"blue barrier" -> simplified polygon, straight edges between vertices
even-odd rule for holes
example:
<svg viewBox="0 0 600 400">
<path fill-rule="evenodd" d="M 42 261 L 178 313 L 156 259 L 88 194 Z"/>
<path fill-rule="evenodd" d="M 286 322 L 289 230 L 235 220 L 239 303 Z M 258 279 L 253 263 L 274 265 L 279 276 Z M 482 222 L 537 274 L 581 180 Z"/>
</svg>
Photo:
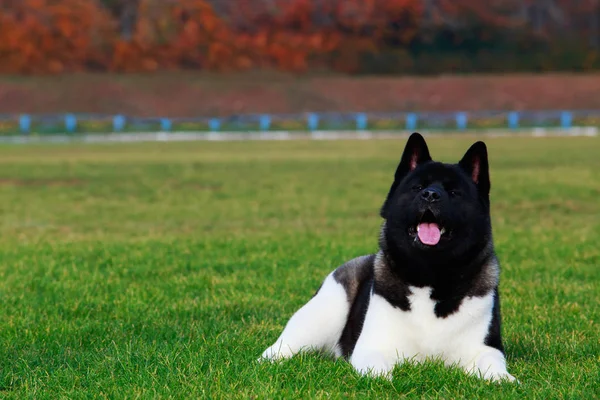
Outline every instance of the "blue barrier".
<svg viewBox="0 0 600 400">
<path fill-rule="evenodd" d="M 600 110 L 542 110 L 538 111 L 503 111 L 416 112 L 378 113 L 370 112 L 346 113 L 330 112 L 326 113 L 284 114 L 235 115 L 222 118 L 211 117 L 177 118 L 136 117 L 121 115 L 112 116 L 88 114 L 36 115 L 27 114 L 17 115 L 2 115 L 2 121 L 8 121 L 15 133 L 86 133 L 85 128 L 89 126 L 96 132 L 121 132 L 125 131 L 138 132 L 153 131 L 174 132 L 179 126 L 188 130 L 219 132 L 228 130 L 245 131 L 270 131 L 281 126 L 289 126 L 310 131 L 323 130 L 354 130 L 358 131 L 383 129 L 393 131 L 406 130 L 410 131 L 423 130 L 457 130 L 480 129 L 508 129 L 512 130 L 537 127 L 565 129 L 582 126 L 594 126 L 600 128 Z"/>
<path fill-rule="evenodd" d="M 517 129 L 519 126 L 519 113 L 517 112 L 510 112 L 508 115 L 508 125 L 510 129 Z"/>
<path fill-rule="evenodd" d="M 68 133 L 72 133 L 76 131 L 77 125 L 77 119 L 75 115 L 71 114 L 67 114 L 65 117 L 65 126 L 66 130 Z"/>
<path fill-rule="evenodd" d="M 172 123 L 170 119 L 166 118 L 161 118 L 161 130 L 164 131 L 170 131 L 172 127 Z"/>
<path fill-rule="evenodd" d="M 214 118 L 213 118 L 209 120 L 209 127 L 210 131 L 219 131 L 220 129 L 221 123 L 220 119 Z"/>
<path fill-rule="evenodd" d="M 412 131 L 416 130 L 417 128 L 417 122 L 418 118 L 416 114 L 414 113 L 410 113 L 406 115 L 406 129 Z"/>
<path fill-rule="evenodd" d="M 120 115 L 116 115 L 118 116 L 114 116 L 113 121 L 113 129 L 115 132 L 119 132 L 123 130 L 125 127 L 126 120 L 124 116 Z"/>
<path fill-rule="evenodd" d="M 462 112 L 456 114 L 456 125 L 458 129 L 463 130 L 467 128 L 467 124 L 468 118 L 466 113 Z"/>
<path fill-rule="evenodd" d="M 31 128 L 31 118 L 29 115 L 25 114 L 20 116 L 19 121 L 19 125 L 21 133 L 29 133 Z"/>
<path fill-rule="evenodd" d="M 267 131 L 270 129 L 271 123 L 271 119 L 270 115 L 261 115 L 259 120 L 260 130 L 263 131 Z"/>
<path fill-rule="evenodd" d="M 356 115 L 356 129 L 359 130 L 366 130 L 368 121 L 367 115 L 363 113 L 360 113 Z"/>
<path fill-rule="evenodd" d="M 307 126 L 309 131 L 314 131 L 318 129 L 319 122 L 319 118 L 317 114 L 311 113 L 310 113 L 307 118 Z"/>
<path fill-rule="evenodd" d="M 561 123 L 561 127 L 564 128 L 570 128 L 572 123 L 572 115 L 571 113 L 567 111 L 563 111 L 561 114 L 561 119 L 560 117 Z"/>
</svg>

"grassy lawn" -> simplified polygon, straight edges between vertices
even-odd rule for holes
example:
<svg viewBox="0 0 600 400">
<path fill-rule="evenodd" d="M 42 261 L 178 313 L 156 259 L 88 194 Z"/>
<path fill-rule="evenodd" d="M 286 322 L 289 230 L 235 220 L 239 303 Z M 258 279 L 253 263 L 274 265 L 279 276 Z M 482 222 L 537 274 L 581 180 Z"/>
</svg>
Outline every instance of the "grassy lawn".
<svg viewBox="0 0 600 400">
<path fill-rule="evenodd" d="M 493 224 L 497 251 L 502 265 L 501 286 L 505 341 L 510 371 L 522 385 L 486 383 L 435 363 L 396 367 L 393 382 L 360 378 L 347 362 L 309 353 L 278 364 L 257 365 L 254 361 L 276 338 L 291 314 L 309 299 L 329 271 L 350 258 L 375 251 L 380 223 L 378 213 L 406 141 L 388 141 L 190 143 L 0 147 L 0 398 L 301 398 L 487 398 L 588 399 L 600 397 L 600 138 L 491 138 L 486 140 L 490 151 Z M 433 157 L 456 162 L 475 139 L 455 136 L 428 140 Z"/>
</svg>

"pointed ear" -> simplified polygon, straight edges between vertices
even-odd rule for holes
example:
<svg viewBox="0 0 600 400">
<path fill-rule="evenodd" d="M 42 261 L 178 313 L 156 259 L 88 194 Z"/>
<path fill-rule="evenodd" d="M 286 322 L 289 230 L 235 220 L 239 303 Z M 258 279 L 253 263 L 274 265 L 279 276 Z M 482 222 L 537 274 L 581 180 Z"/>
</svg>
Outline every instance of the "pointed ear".
<svg viewBox="0 0 600 400">
<path fill-rule="evenodd" d="M 459 163 L 459 166 L 463 169 L 476 185 L 481 195 L 485 196 L 485 198 L 489 198 L 490 186 L 489 170 L 487 148 L 484 142 L 478 141 L 469 148 Z"/>
<path fill-rule="evenodd" d="M 385 201 L 380 211 L 380 215 L 384 218 L 387 218 L 389 205 L 390 200 L 397 187 L 407 174 L 414 170 L 419 165 L 428 161 L 431 161 L 431 158 L 428 147 L 422 135 L 417 132 L 412 133 L 407 142 L 399 164 L 396 170 L 393 183 Z"/>
</svg>

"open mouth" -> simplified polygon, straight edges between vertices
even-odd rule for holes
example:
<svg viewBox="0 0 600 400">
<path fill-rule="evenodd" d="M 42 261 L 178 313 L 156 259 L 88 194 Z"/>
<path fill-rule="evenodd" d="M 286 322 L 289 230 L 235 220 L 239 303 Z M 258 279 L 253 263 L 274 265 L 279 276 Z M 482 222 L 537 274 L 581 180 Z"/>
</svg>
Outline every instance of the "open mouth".
<svg viewBox="0 0 600 400">
<path fill-rule="evenodd" d="M 423 244 L 429 246 L 435 246 L 444 238 L 449 238 L 449 231 L 437 221 L 437 219 L 433 213 L 428 209 L 421 217 L 417 225 L 411 228 L 409 233 L 415 236 L 415 240 L 419 240 Z"/>
</svg>

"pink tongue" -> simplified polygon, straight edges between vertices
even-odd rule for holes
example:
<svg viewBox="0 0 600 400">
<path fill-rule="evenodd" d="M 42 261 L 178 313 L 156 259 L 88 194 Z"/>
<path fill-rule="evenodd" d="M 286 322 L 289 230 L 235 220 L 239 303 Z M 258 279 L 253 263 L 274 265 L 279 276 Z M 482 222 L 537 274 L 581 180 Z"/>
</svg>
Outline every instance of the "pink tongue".
<svg viewBox="0 0 600 400">
<path fill-rule="evenodd" d="M 439 242 L 441 235 L 440 229 L 436 223 L 420 223 L 418 226 L 418 236 L 420 240 L 423 244 L 430 245 L 435 245 Z"/>
</svg>

